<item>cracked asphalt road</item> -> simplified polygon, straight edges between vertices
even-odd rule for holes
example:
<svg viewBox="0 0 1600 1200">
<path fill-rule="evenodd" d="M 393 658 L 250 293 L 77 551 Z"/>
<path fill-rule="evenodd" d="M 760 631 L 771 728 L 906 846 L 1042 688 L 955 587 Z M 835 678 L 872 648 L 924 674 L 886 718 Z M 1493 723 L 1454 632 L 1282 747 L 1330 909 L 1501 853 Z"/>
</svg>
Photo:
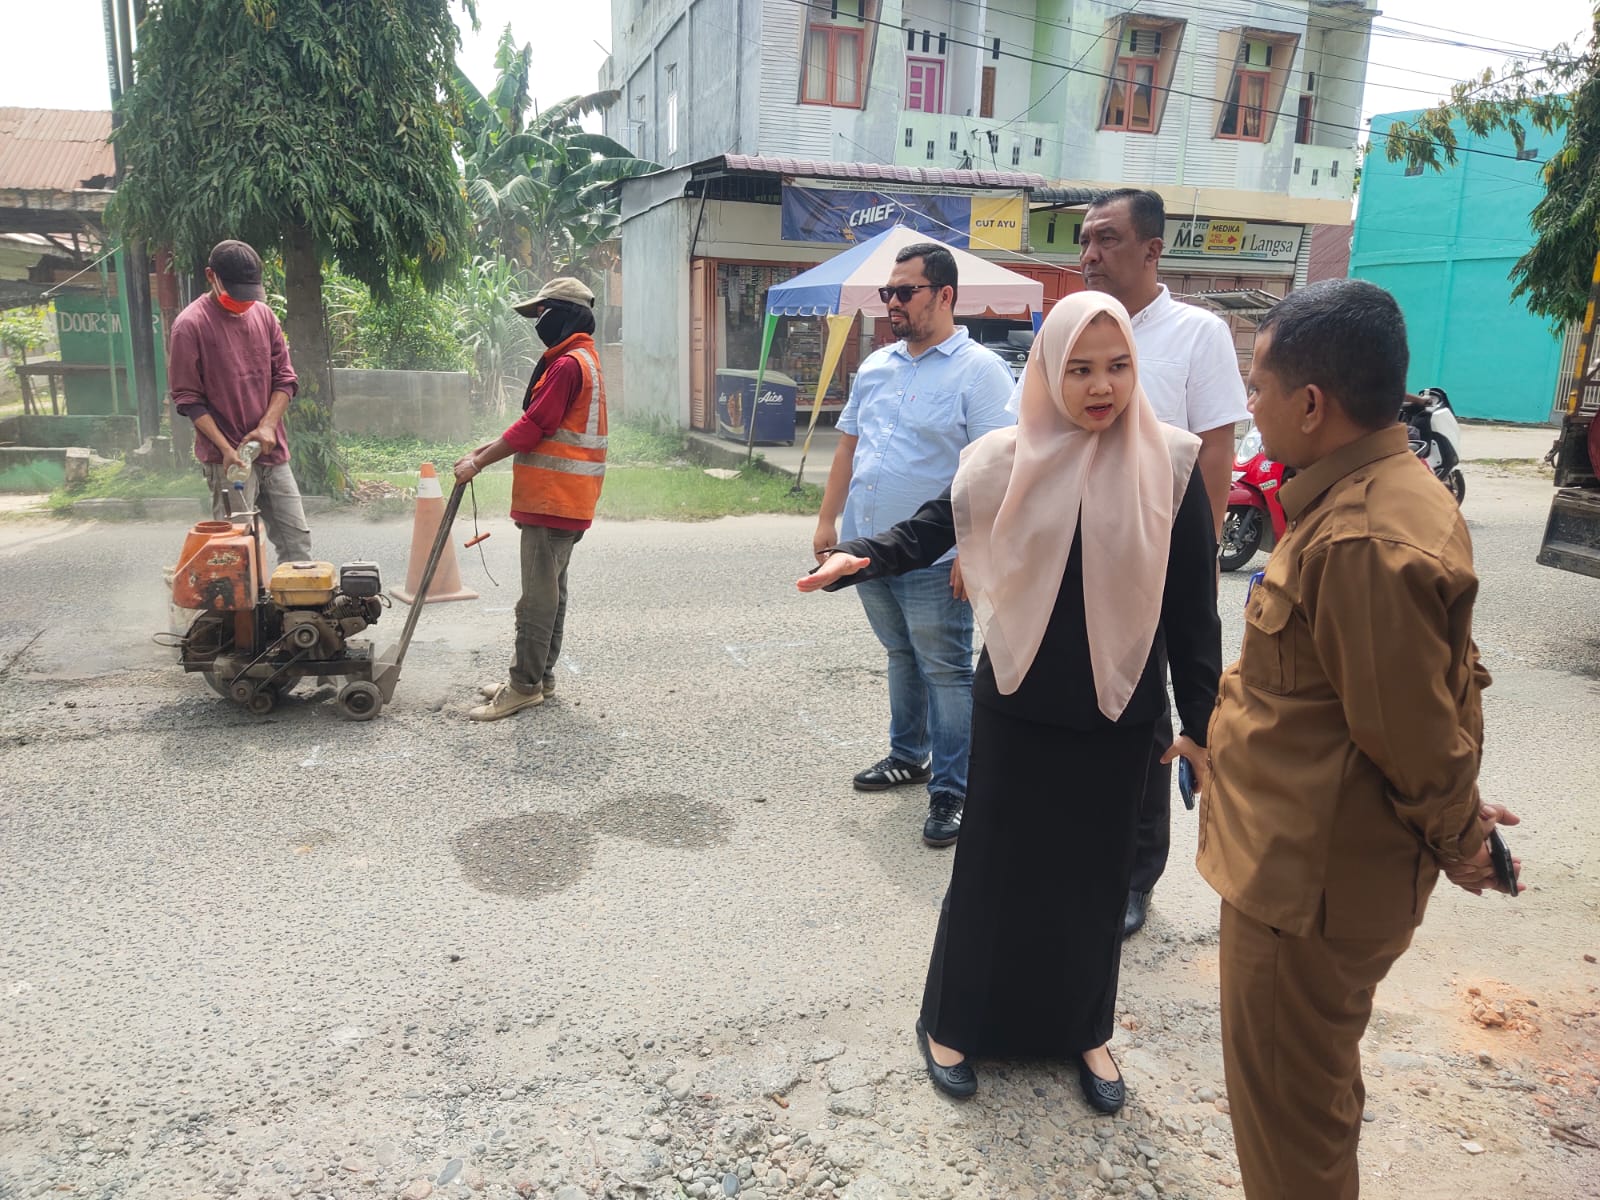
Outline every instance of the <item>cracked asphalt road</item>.
<svg viewBox="0 0 1600 1200">
<path fill-rule="evenodd" d="M 183 537 L 181 524 L 0 523 L 0 1197 L 650 1197 L 1239 1196 L 1216 1031 L 1216 901 L 1192 870 L 1194 823 L 1177 807 L 1173 858 L 1147 930 L 1127 946 L 1116 1046 L 1134 1098 L 1118 1121 L 1089 1113 L 1069 1064 L 980 1064 L 983 1093 L 960 1107 L 932 1092 L 910 1032 L 950 856 L 920 845 L 921 794 L 855 794 L 848 777 L 883 752 L 887 716 L 882 656 L 852 596 L 799 597 L 791 582 L 808 564 L 809 520 L 756 517 L 705 524 L 601 524 L 575 552 L 567 649 L 554 698 L 503 723 L 467 722 L 475 685 L 502 677 L 515 592 L 490 586 L 474 553 L 462 555 L 462 573 L 483 599 L 426 610 L 394 701 L 376 721 L 353 725 L 310 689 L 262 719 L 220 700 L 149 638 L 168 620 L 160 573 Z M 1600 583 L 1533 565 L 1549 484 L 1525 472 L 1473 468 L 1468 504 L 1483 582 L 1477 633 L 1492 671 L 1484 790 L 1525 817 L 1514 843 L 1536 887 L 1515 904 L 1440 893 L 1414 948 L 1382 989 L 1369 1045 L 1364 1193 L 1373 1197 L 1596 1196 L 1600 1169 L 1597 1081 L 1600 926 L 1592 784 L 1600 764 Z M 316 520 L 318 557 L 378 560 L 390 585 L 402 579 L 410 524 L 341 513 Z M 1225 650 L 1237 653 L 1244 573 L 1223 580 Z M 496 579 L 517 578 L 510 525 L 484 545 Z M 380 648 L 399 633 L 396 613 L 372 631 Z"/>
</svg>

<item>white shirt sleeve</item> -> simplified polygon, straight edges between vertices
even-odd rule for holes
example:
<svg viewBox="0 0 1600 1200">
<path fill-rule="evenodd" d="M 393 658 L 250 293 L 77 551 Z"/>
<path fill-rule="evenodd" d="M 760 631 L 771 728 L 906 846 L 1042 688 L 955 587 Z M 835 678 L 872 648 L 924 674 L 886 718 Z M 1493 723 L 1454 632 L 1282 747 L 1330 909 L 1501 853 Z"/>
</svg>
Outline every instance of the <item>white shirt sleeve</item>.
<svg viewBox="0 0 1600 1200">
<path fill-rule="evenodd" d="M 1194 343 L 1186 390 L 1186 407 L 1189 432 L 1199 434 L 1249 419 L 1245 389 L 1231 332 L 1225 322 L 1219 318 L 1207 322 L 1204 330 Z"/>
</svg>

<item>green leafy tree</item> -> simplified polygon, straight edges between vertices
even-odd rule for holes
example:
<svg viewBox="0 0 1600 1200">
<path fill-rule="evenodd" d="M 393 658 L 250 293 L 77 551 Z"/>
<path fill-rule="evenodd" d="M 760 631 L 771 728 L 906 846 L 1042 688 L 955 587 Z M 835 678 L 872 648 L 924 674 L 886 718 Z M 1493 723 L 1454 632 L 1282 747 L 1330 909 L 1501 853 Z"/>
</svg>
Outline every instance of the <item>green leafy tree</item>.
<svg viewBox="0 0 1600 1200">
<path fill-rule="evenodd" d="M 331 426 L 332 383 L 322 290 L 324 263 L 331 262 L 382 297 L 399 278 L 414 276 L 432 290 L 456 276 L 471 239 L 453 146 L 453 58 L 459 41 L 448 0 L 151 0 L 139 29 L 136 85 L 125 96 L 118 141 L 127 172 L 110 216 L 122 232 L 174 248 L 181 261 L 198 268 L 212 244 L 225 237 L 242 238 L 265 253 L 281 250 L 288 307 L 285 325 L 301 384 L 292 412 L 298 477 L 309 490 L 342 490 L 346 481 Z M 460 0 L 475 22 L 474 0 Z"/>
<path fill-rule="evenodd" d="M 336 366 L 366 369 L 424 371 L 465 371 L 471 356 L 455 333 L 456 311 L 451 289 L 430 293 L 416 279 L 404 278 L 395 282 L 386 297 L 375 296 L 367 286 L 343 274 L 334 274 L 325 281 L 324 294 L 332 343 L 332 357 Z"/>
<path fill-rule="evenodd" d="M 7 365 L 8 373 L 18 375 L 17 367 L 26 366 L 28 353 L 44 348 L 53 337 L 46 309 L 41 306 L 0 310 L 0 345 L 10 360 Z"/>
<path fill-rule="evenodd" d="M 1454 126 L 1457 121 L 1477 138 L 1497 130 L 1509 132 L 1520 152 L 1530 129 L 1564 134 L 1563 148 L 1549 159 L 1542 170 L 1545 192 L 1530 216 L 1536 243 L 1512 268 L 1513 297 L 1525 297 L 1530 311 L 1563 323 L 1583 318 L 1596 256 L 1600 249 L 1600 4 L 1595 5 L 1589 46 L 1580 52 L 1564 44 L 1527 61 L 1514 61 L 1498 76 L 1488 71 L 1480 78 L 1455 85 L 1449 100 L 1389 129 L 1384 143 L 1387 159 L 1441 170 L 1457 161 L 1459 148 Z"/>
<path fill-rule="evenodd" d="M 529 117 L 532 45 L 516 48 L 509 24 L 502 34 L 496 53 L 497 80 L 486 97 L 458 70 L 455 79 L 461 99 L 461 119 L 456 133 L 480 252 L 489 259 L 498 254 L 517 264 L 531 279 L 542 280 L 558 274 L 572 274 L 593 282 L 610 263 L 608 246 L 617 237 L 618 205 L 614 182 L 660 169 L 656 164 L 636 158 L 620 142 L 582 129 L 582 118 L 615 102 L 621 94 L 613 90 L 572 97 Z"/>
</svg>

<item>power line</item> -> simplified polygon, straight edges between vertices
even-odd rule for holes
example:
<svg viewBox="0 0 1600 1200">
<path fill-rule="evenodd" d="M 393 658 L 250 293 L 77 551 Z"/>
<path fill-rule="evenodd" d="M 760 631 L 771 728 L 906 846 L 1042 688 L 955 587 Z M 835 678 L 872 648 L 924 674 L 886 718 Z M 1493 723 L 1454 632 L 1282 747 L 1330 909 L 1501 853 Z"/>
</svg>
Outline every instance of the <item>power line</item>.
<svg viewBox="0 0 1600 1200">
<path fill-rule="evenodd" d="M 1513 42 L 1508 42 L 1501 46 L 1486 46 L 1463 42 L 1452 42 L 1446 38 L 1429 38 L 1404 33 L 1390 35 L 1367 22 L 1359 21 L 1348 21 L 1332 26 L 1314 26 L 1306 21 L 1306 34 L 1319 29 L 1335 32 L 1361 32 L 1367 30 L 1376 37 L 1396 37 L 1407 42 L 1429 42 L 1472 50 L 1481 50 L 1487 54 L 1500 54 L 1506 58 L 1525 58 L 1530 54 L 1543 53 L 1533 46 L 1521 46 Z M 1008 16 L 1040 26 L 1074 32 L 1084 28 L 1071 22 L 1051 21 L 1036 14 L 1023 13 L 974 0 L 953 0 L 962 5 Z M 1458 83 L 1458 78 L 1408 67 L 1399 67 L 1391 62 L 1377 62 L 1327 50 L 1320 50 L 1317 54 L 1347 62 L 1360 62 L 1361 66 L 1382 67 L 1387 70 L 1405 70 L 1411 74 Z M 1219 3 L 1208 5 L 1180 0 L 1165 0 L 1165 6 L 1195 13 L 1219 13 L 1248 20 L 1255 14 L 1248 8 L 1227 8 Z M 1303 21 L 1307 14 L 1303 7 L 1279 3 L 1275 0 L 1255 0 L 1258 5 L 1279 9 Z M 1339 75 L 1329 75 L 1345 83 L 1362 83 L 1366 81 Z M 1132 6 L 1111 16 L 1130 16 L 1134 11 Z M 982 37 L 984 29 L 963 29 L 962 31 Z"/>
<path fill-rule="evenodd" d="M 1104 80 L 1114 80 L 1118 78 L 1105 73 L 1003 49 L 996 51 L 992 45 L 967 42 L 951 37 L 949 41 L 953 44 L 1036 65 Z M 1153 84 L 1151 90 L 1227 106 L 1230 102 L 1224 98 Z M 1323 120 L 1313 122 L 1327 128 L 1366 133 L 1365 127 Z M 1476 150 L 1457 146 L 1456 152 L 1476 153 L 1490 157 L 1515 160 L 1517 155 L 1484 150 Z M 880 18 L 860 17 L 861 23 L 901 31 L 903 27 L 891 25 Z M 1283 110 L 1255 109 L 1260 115 L 1286 119 L 1298 119 Z M 1406 141 L 1421 142 L 1444 149 L 1444 143 L 1415 134 L 1407 136 Z M 788 2 L 808 10 L 813 7 L 813 0 L 788 0 Z M 1053 144 L 1069 148 L 1068 144 L 1051 140 Z"/>
<path fill-rule="evenodd" d="M 1025 55 L 1002 51 L 1002 56 L 1061 71 L 1063 75 L 1047 90 L 1052 91 L 1074 73 L 1104 80 L 1115 78 L 1102 73 L 1050 60 L 1038 59 Z M 732 28 L 703 17 L 697 19 L 696 24 L 714 28 L 730 36 L 734 41 L 757 47 L 765 45 L 760 39 L 744 35 Z M 898 109 L 902 102 L 901 89 L 872 84 L 865 80 L 858 80 L 863 94 L 876 94 L 888 98 Z M 1470 154 L 1516 161 L 1517 156 L 1458 144 L 1455 148 L 1457 154 Z M 1228 103 L 1213 96 L 1166 87 L 1156 89 L 1170 95 L 1178 95 L 1216 104 Z M 1313 124 L 1363 134 L 1369 133 L 1365 127 L 1313 118 Z M 1056 138 L 1035 135 L 1038 141 L 1066 151 L 1081 150 L 1083 146 Z M 898 35 L 903 29 L 876 18 L 862 18 L 863 23 L 894 30 Z M 956 41 L 955 43 L 987 53 L 992 51 L 992 46 Z M 1443 143 L 1414 134 L 1410 140 L 1426 143 L 1444 149 Z M 967 128 L 969 142 L 989 132 L 980 128 Z M 873 151 L 841 133 L 840 137 L 870 155 L 876 155 Z M 814 6 L 811 0 L 788 0 L 802 9 L 809 9 Z M 948 114 L 958 120 L 975 122 L 989 119 Z M 1270 115 L 1287 119 L 1298 119 L 1285 112 L 1275 111 Z M 991 147 L 990 154 L 992 166 L 997 171 L 1001 170 Z M 992 131 L 998 136 L 999 130 L 1007 126 L 1001 126 Z M 1030 105 L 1023 115 L 1037 105 Z M 1007 125 L 1015 123 L 1019 118 L 1014 118 Z M 967 161 L 971 161 L 970 154 L 965 156 Z M 1263 116 L 1268 115 L 1267 110 L 1262 110 Z"/>
<path fill-rule="evenodd" d="M 1026 54 L 1001 50 L 1002 55 L 1021 59 L 1032 63 L 1108 79 L 1117 78 L 1098 72 L 1082 70 L 1081 63 L 1114 26 L 1108 25 L 1107 29 L 1095 37 L 1089 48 L 1070 66 L 1055 61 L 1041 60 Z M 1336 81 L 1420 95 L 1439 96 L 1438 89 L 1408 88 L 1402 85 L 1384 84 L 1364 78 L 1358 79 L 1320 71 L 1316 74 Z M 1330 57 L 1391 70 L 1404 70 L 1416 75 L 1423 75 L 1453 82 L 1462 82 L 1454 77 L 1419 71 L 1382 63 L 1376 63 L 1320 49 L 1315 52 L 1320 57 Z M 993 6 L 984 5 L 985 10 L 1073 33 L 1078 28 L 1068 23 L 1058 22 Z M 1166 0 L 1167 6 L 1198 12 L 1221 12 L 1242 17 L 1250 16 L 1248 12 L 1182 2 L 1182 0 Z M 1209 55 L 1192 47 L 1187 53 L 1196 60 L 1218 64 L 1226 61 L 1219 55 Z M 1303 16 L 1303 10 L 1268 0 L 1258 0 L 1263 4 Z M 1331 128 L 1342 128 L 1356 132 L 1364 132 L 1363 127 L 1325 121 L 1315 122 Z M 957 44 L 992 53 L 992 44 L 974 44 L 953 39 Z M 875 24 L 883 28 L 897 28 L 880 19 L 862 17 L 862 22 Z M 956 31 L 983 37 L 985 31 L 955 26 Z M 974 9 L 980 6 L 980 0 L 953 0 Z M 1171 94 L 1195 96 L 1168 87 L 1161 89 Z M 1120 12 L 1121 17 L 1131 15 L 1137 3 L 1133 6 Z M 1228 103 L 1213 97 L 1204 97 L 1214 103 Z M 1514 78 L 1527 72 L 1516 72 L 1504 78 Z M 1314 52 L 1306 45 L 1304 49 L 1307 56 Z M 1287 117 L 1287 112 L 1278 112 L 1271 115 Z M 1037 101 L 1024 112 L 1030 111 L 1037 105 Z M 1344 27 L 1350 29 L 1358 28 L 1353 24 Z M 791 0 L 802 4 L 806 0 Z M 1053 91 L 1059 81 L 1048 90 Z M 1013 124 L 1019 117 L 1006 124 Z"/>
<path fill-rule="evenodd" d="M 1059 86 L 1069 78 L 1070 72 L 1064 71 L 1060 77 L 1021 113 L 998 128 L 1002 130 L 1007 129 L 1021 120 L 1052 94 Z M 1106 28 L 1094 39 L 1073 64 L 1074 68 L 1078 67 L 1095 47 L 1110 33 L 1114 25 L 1108 22 Z M 1141 0 L 1134 0 L 1129 8 L 1123 12 L 1124 16 L 1132 14 Z M 1120 24 L 1118 27 L 1120 39 Z"/>
</svg>

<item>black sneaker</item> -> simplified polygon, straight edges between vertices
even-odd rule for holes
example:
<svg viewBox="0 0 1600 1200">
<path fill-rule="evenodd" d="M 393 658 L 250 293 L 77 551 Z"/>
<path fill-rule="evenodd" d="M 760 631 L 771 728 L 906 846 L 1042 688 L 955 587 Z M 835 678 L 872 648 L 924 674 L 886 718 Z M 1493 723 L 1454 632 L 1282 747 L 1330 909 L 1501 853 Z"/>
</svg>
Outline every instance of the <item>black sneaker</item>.
<svg viewBox="0 0 1600 1200">
<path fill-rule="evenodd" d="M 931 768 L 929 764 L 917 765 L 889 756 L 855 775 L 853 781 L 854 789 L 862 791 L 879 791 L 910 784 L 926 784 L 931 778 Z"/>
<path fill-rule="evenodd" d="M 961 824 L 964 799 L 940 792 L 931 798 L 928 815 L 925 821 L 922 840 L 930 847 L 946 847 L 957 842 Z"/>
</svg>

